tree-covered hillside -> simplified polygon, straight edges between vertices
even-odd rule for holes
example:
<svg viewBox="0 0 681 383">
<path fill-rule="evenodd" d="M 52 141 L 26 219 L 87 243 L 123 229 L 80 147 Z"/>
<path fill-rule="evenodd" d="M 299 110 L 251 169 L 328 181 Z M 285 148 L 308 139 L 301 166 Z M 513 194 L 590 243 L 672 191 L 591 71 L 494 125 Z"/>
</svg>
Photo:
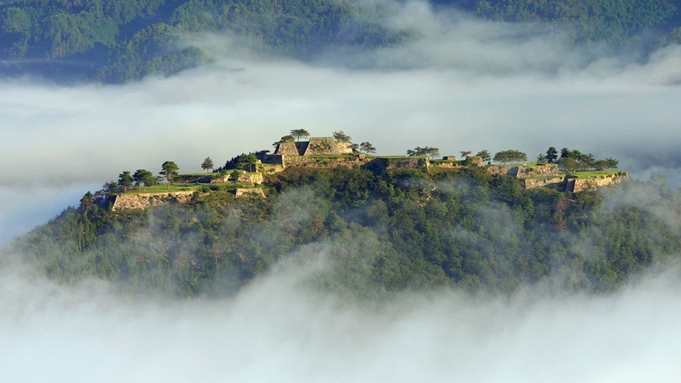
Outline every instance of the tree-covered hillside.
<svg viewBox="0 0 681 383">
<path fill-rule="evenodd" d="M 476 0 L 475 10 L 478 14 L 491 19 L 517 22 L 534 21 L 552 21 L 566 27 L 574 32 L 576 38 L 582 40 L 604 40 L 614 43 L 622 43 L 635 35 L 655 29 L 659 32 L 668 32 L 678 21 L 679 14 L 678 1 L 670 0 L 545 0 L 535 1 L 527 0 L 523 1 L 509 0 Z"/>
<path fill-rule="evenodd" d="M 147 291 L 163 291 L 178 295 L 217 294 L 233 291 L 266 271 L 282 258 L 324 255 L 331 266 L 315 278 L 319 288 L 345 291 L 359 296 L 374 297 L 408 289 L 427 290 L 448 286 L 469 291 L 511 292 L 528 285 L 539 285 L 555 289 L 594 292 L 611 291 L 655 265 L 678 259 L 681 248 L 681 232 L 677 220 L 681 215 L 681 196 L 667 188 L 664 182 L 631 181 L 596 192 L 567 193 L 548 189 L 523 190 L 515 178 L 492 175 L 483 168 L 472 167 L 455 170 L 396 170 L 376 174 L 367 170 L 340 168 L 325 169 L 291 168 L 270 177 L 265 184 L 267 198 L 236 199 L 220 185 L 211 185 L 211 192 L 195 194 L 192 202 L 143 210 L 112 211 L 110 206 L 93 204 L 86 197 L 79 208 L 69 208 L 53 220 L 14 242 L 10 251 L 36 263 L 52 278 L 69 281 L 95 276 Z"/>
<path fill-rule="evenodd" d="M 4 76 L 27 73 L 40 74 L 52 79 L 84 79 L 108 82 L 125 82 L 139 79 L 150 73 L 171 74 L 211 61 L 207 53 L 197 47 L 179 45 L 181 35 L 188 32 L 233 32 L 256 48 L 275 54 L 306 59 L 325 47 L 343 45 L 370 48 L 397 44 L 416 37 L 414 31 L 396 31 L 382 26 L 380 17 L 368 13 L 353 1 L 317 0 L 5 0 L 0 3 L 0 74 Z M 572 30 L 577 41 L 604 40 L 614 44 L 621 44 L 631 37 L 650 30 L 663 31 L 667 42 L 681 42 L 681 20 L 678 4 L 670 0 L 541 0 L 443 0 L 435 2 L 441 5 L 456 7 L 488 19 L 518 22 L 535 21 L 551 21 Z"/>
<path fill-rule="evenodd" d="M 170 74 L 210 61 L 205 52 L 194 46 L 183 47 L 178 44 L 180 35 L 189 32 L 208 32 L 231 31 L 243 37 L 253 45 L 269 52 L 304 58 L 321 47 L 331 44 L 348 44 L 364 46 L 379 46 L 397 43 L 408 37 L 407 32 L 392 32 L 369 20 L 364 20 L 359 11 L 352 3 L 323 0 L 292 1 L 288 0 L 93 0 L 17 0 L 0 3 L 0 66 L 3 74 L 34 72 L 53 77 L 57 75 L 96 79 L 109 82 L 124 82 L 138 79 L 150 73 Z"/>
</svg>

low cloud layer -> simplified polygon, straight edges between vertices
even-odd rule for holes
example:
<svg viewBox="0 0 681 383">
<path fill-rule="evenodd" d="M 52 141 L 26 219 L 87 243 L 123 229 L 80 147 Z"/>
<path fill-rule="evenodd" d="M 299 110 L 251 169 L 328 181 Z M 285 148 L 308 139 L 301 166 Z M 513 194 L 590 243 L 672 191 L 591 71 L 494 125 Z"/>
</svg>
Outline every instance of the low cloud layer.
<svg viewBox="0 0 681 383">
<path fill-rule="evenodd" d="M 301 268 L 279 267 L 230 300 L 196 300 L 168 302 L 117 296 L 107 284 L 92 281 L 73 287 L 58 286 L 35 275 L 26 276 L 6 266 L 0 272 L 0 379 L 4 382 L 45 381 L 56 382 L 126 381 L 203 382 L 340 382 L 361 381 L 384 382 L 602 382 L 679 381 L 681 301 L 678 276 L 661 276 L 608 297 L 569 297 L 545 299 L 528 292 L 510 299 L 472 299 L 446 291 L 427 295 L 404 295 L 384 303 L 351 302 L 310 290 L 306 278 L 324 263 L 313 262 Z"/>
<path fill-rule="evenodd" d="M 202 160 L 209 155 L 218 166 L 243 151 L 271 149 L 271 143 L 292 129 L 305 128 L 313 134 L 325 136 L 342 129 L 356 140 L 372 142 L 380 154 L 401 154 L 416 146 L 436 146 L 444 156 L 462 151 L 522 149 L 531 159 L 549 146 L 578 148 L 599 157 L 616 156 L 622 167 L 646 177 L 652 168 L 672 176 L 680 164 L 678 102 L 681 97 L 681 46 L 671 46 L 658 51 L 645 61 L 631 59 L 635 54 L 605 55 L 599 47 L 574 46 L 561 32 L 538 24 L 520 25 L 482 21 L 460 13 L 434 12 L 424 3 L 412 2 L 394 7 L 391 16 L 382 18 L 384 24 L 417 31 L 420 37 L 408 45 L 369 52 L 330 51 L 311 64 L 257 56 L 239 47 L 230 36 L 198 36 L 198 40 L 217 59 L 216 63 L 169 78 L 149 78 L 139 83 L 116 86 L 91 85 L 59 86 L 28 78 L 0 81 L 0 182 L 3 204 L 16 193 L 40 198 L 35 186 L 60 189 L 79 184 L 101 184 L 116 178 L 121 171 L 143 168 L 158 172 L 163 161 L 175 160 L 183 172 L 199 171 Z M 4 222 L 22 218 L 2 211 Z"/>
</svg>

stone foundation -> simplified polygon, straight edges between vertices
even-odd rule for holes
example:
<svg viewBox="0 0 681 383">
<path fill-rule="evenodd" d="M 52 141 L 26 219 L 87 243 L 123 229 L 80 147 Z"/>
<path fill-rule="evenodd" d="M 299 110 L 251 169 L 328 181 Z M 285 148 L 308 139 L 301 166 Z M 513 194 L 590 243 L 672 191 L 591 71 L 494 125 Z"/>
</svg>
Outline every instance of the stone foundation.
<svg viewBox="0 0 681 383">
<path fill-rule="evenodd" d="M 258 188 L 237 188 L 235 191 L 235 198 L 238 198 L 255 196 L 259 197 L 266 198 L 266 197 L 262 189 Z"/>
<path fill-rule="evenodd" d="M 126 210 L 145 209 L 149 207 L 158 206 L 174 203 L 182 203 L 190 201 L 195 191 L 181 191 L 177 192 L 155 193 L 124 194 L 117 195 L 111 210 Z"/>
</svg>

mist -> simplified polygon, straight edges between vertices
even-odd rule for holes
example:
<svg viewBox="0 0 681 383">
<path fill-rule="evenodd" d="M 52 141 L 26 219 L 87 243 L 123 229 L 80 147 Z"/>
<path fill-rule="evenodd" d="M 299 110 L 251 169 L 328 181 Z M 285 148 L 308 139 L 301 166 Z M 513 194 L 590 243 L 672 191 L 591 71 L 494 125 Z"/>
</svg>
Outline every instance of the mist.
<svg viewBox="0 0 681 383">
<path fill-rule="evenodd" d="M 157 300 L 119 295 L 111 285 L 91 280 L 75 286 L 59 286 L 24 269 L 4 266 L 0 275 L 0 379 L 4 382 L 40 381 L 61 382 L 157 381 L 172 382 L 254 381 L 267 382 L 429 381 L 434 382 L 627 382 L 679 380 L 681 300 L 678 274 L 661 275 L 625 288 L 615 295 L 595 297 L 572 295 L 548 299 L 529 291 L 509 298 L 473 298 L 448 291 L 420 294 L 405 293 L 385 302 L 360 302 L 317 291 L 309 282 L 311 275 L 328 266 L 322 254 L 308 254 L 306 260 L 296 262 L 294 268 L 284 262 L 230 299 Z"/>
</svg>

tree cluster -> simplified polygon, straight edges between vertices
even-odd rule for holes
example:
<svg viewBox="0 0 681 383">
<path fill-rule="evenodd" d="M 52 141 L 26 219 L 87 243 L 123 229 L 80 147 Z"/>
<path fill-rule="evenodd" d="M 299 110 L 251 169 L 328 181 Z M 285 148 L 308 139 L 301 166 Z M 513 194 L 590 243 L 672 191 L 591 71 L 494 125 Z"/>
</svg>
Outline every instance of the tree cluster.
<svg viewBox="0 0 681 383">
<path fill-rule="evenodd" d="M 224 166 L 215 170 L 218 172 L 230 170 L 242 170 L 248 165 L 253 165 L 257 163 L 258 159 L 256 153 L 249 153 L 247 154 L 243 153 L 239 155 L 232 158 L 226 162 Z"/>
<path fill-rule="evenodd" d="M 499 162 L 505 164 L 527 162 L 527 157 L 525 153 L 517 150 L 507 150 L 501 151 L 496 153 L 493 158 L 494 162 Z"/>
<path fill-rule="evenodd" d="M 437 156 L 439 156 L 439 150 L 440 149 L 432 147 L 427 146 L 423 147 L 416 147 L 412 149 L 407 150 L 407 155 L 410 156 L 426 156 L 431 158 L 431 159 Z"/>
<path fill-rule="evenodd" d="M 550 147 L 545 154 L 540 154 L 538 157 L 538 161 L 558 164 L 561 169 L 568 172 L 592 170 L 597 170 L 616 169 L 618 165 L 618 160 L 610 157 L 605 159 L 596 159 L 593 154 L 587 153 L 583 153 L 578 150 L 571 150 L 567 148 L 560 149 L 560 157 L 555 147 Z"/>
</svg>

